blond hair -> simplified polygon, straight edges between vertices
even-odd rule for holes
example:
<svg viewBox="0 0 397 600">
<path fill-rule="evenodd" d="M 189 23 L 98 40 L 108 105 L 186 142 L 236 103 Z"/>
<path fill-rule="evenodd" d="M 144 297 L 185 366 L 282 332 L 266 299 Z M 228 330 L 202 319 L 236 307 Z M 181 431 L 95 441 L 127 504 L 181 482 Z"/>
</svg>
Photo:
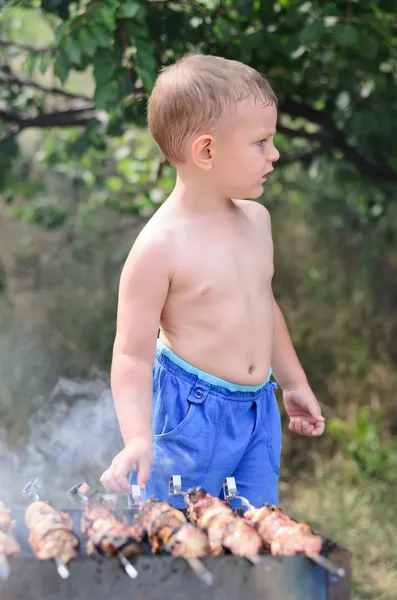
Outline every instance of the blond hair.
<svg viewBox="0 0 397 600">
<path fill-rule="evenodd" d="M 165 68 L 160 72 L 148 102 L 148 123 L 150 132 L 169 161 L 174 164 L 185 160 L 186 142 L 191 135 L 203 133 L 215 127 L 226 109 L 245 99 L 249 99 L 267 105 L 277 104 L 277 99 L 267 79 L 255 69 L 240 62 L 215 56 L 196 54 L 186 56 L 174 64 Z"/>
</svg>

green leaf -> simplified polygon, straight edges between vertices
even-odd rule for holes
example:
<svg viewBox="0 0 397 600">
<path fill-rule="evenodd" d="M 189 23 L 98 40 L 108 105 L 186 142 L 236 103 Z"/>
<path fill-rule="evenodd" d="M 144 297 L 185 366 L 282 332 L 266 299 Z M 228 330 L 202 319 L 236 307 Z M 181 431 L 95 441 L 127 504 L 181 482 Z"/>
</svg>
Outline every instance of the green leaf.
<svg viewBox="0 0 397 600">
<path fill-rule="evenodd" d="M 378 41 L 374 38 L 366 35 L 361 35 L 358 49 L 361 56 L 368 59 L 374 59 L 377 55 L 379 47 Z"/>
<path fill-rule="evenodd" d="M 120 5 L 116 13 L 116 18 L 132 18 L 136 17 L 138 13 L 141 9 L 141 5 L 135 1 L 130 1 Z"/>
<path fill-rule="evenodd" d="M 115 106 L 117 102 L 118 98 L 118 87 L 117 82 L 113 81 L 105 86 L 97 86 L 95 91 L 94 100 L 96 107 L 103 110 L 110 112 Z"/>
<path fill-rule="evenodd" d="M 152 47 L 148 46 L 149 45 L 139 43 L 137 46 L 137 52 L 136 56 L 139 69 L 143 85 L 147 90 L 151 90 L 153 86 L 156 79 L 156 66 L 157 68 L 156 62 L 153 56 L 153 52 Z"/>
<path fill-rule="evenodd" d="M 95 81 L 97 86 L 103 85 L 110 81 L 115 69 L 116 64 L 115 63 L 114 53 L 110 50 L 100 49 L 96 54 L 93 61 L 94 69 L 94 75 Z"/>
<path fill-rule="evenodd" d="M 98 47 L 106 48 L 110 45 L 111 41 L 111 35 L 109 31 L 104 26 L 100 24 L 95 23 L 91 25 L 91 30 L 97 43 Z"/>
<path fill-rule="evenodd" d="M 71 37 L 66 37 L 61 43 L 60 47 L 65 53 L 69 61 L 74 64 L 79 65 L 81 58 L 81 51 L 80 47 L 76 41 Z"/>
<path fill-rule="evenodd" d="M 95 12 L 96 19 L 99 17 L 99 21 L 97 20 L 95 22 L 95 24 L 99 24 L 99 23 L 109 31 L 109 33 L 113 33 L 116 26 L 115 19 L 115 12 L 114 8 L 106 4 L 99 4 L 96 9 Z"/>
<path fill-rule="evenodd" d="M 301 30 L 299 37 L 300 44 L 304 46 L 317 43 L 321 38 L 322 34 L 324 30 L 324 25 L 322 19 L 316 19 Z"/>
<path fill-rule="evenodd" d="M 68 79 L 70 67 L 69 61 L 67 59 L 64 55 L 59 55 L 56 60 L 54 64 L 54 73 L 59 79 L 62 85 L 64 85 Z"/>
<path fill-rule="evenodd" d="M 40 55 L 38 53 L 30 52 L 27 56 L 26 60 L 26 64 L 29 75 L 32 77 L 35 67 Z"/>
<path fill-rule="evenodd" d="M 97 42 L 93 35 L 91 35 L 90 31 L 86 27 L 82 27 L 79 31 L 78 37 L 82 52 L 89 57 L 93 57 L 97 49 Z"/>
<path fill-rule="evenodd" d="M 106 184 L 108 189 L 113 192 L 116 192 L 121 190 L 123 186 L 123 182 L 121 178 L 116 176 L 111 176 L 106 180 Z"/>
<path fill-rule="evenodd" d="M 155 79 L 152 74 L 144 69 L 141 69 L 140 72 L 143 85 L 144 86 L 146 90 L 151 90 L 153 87 Z"/>
<path fill-rule="evenodd" d="M 349 24 L 345 24 L 337 23 L 334 28 L 333 33 L 334 38 L 336 43 L 345 46 L 354 46 L 359 40 L 359 32 L 357 28 Z"/>
<path fill-rule="evenodd" d="M 43 54 L 39 64 L 39 69 L 42 74 L 46 72 L 50 65 L 53 57 L 51 51 L 47 51 Z"/>
<path fill-rule="evenodd" d="M 66 32 L 68 31 L 70 27 L 70 22 L 68 21 L 64 21 L 66 22 L 61 23 L 57 29 L 55 31 L 55 41 L 57 45 L 59 45 Z"/>
<path fill-rule="evenodd" d="M 223 40 L 229 39 L 231 38 L 233 34 L 231 32 L 231 24 L 229 20 L 220 18 L 213 23 L 213 30 L 218 37 Z"/>
</svg>

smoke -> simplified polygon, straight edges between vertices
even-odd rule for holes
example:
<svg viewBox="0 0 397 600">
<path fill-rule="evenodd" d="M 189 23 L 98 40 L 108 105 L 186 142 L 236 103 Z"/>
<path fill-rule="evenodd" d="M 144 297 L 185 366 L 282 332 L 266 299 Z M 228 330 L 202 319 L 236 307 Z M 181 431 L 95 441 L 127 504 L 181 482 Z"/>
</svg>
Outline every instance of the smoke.
<svg viewBox="0 0 397 600">
<path fill-rule="evenodd" d="M 59 379 L 51 395 L 50 402 L 44 400 L 30 420 L 28 441 L 25 448 L 19 452 L 8 447 L 6 433 L 0 429 L 0 498 L 7 503 L 17 505 L 22 503 L 21 489 L 32 479 L 39 477 L 43 486 L 43 495 L 60 505 L 68 505 L 64 493 L 78 481 L 86 480 L 93 487 L 99 486 L 99 478 L 104 469 L 109 465 L 113 457 L 122 447 L 122 443 L 109 384 L 105 377 L 92 380 L 82 380 L 78 381 L 64 378 Z"/>
</svg>

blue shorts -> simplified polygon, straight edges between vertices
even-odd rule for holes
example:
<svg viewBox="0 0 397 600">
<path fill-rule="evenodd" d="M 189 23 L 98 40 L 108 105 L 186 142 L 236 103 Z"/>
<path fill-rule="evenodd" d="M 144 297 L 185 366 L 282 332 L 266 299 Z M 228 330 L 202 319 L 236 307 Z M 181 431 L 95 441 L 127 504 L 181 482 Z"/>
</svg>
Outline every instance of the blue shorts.
<svg viewBox="0 0 397 600">
<path fill-rule="evenodd" d="M 158 340 L 156 355 L 153 371 L 153 415 L 154 457 L 145 496 L 154 496 L 171 502 L 174 506 L 183 507 L 183 498 L 168 498 L 169 477 L 173 474 L 181 474 L 184 491 L 193 486 L 202 486 L 211 494 L 223 498 L 222 489 L 224 478 L 231 476 L 235 477 L 238 491 L 255 506 L 260 506 L 264 503 L 278 504 L 278 486 L 282 437 L 280 413 L 274 392 L 277 385 L 269 379 L 259 386 L 244 386 L 231 383 L 203 372 L 179 358 Z M 131 483 L 137 481 L 135 472 L 130 479 Z"/>
</svg>

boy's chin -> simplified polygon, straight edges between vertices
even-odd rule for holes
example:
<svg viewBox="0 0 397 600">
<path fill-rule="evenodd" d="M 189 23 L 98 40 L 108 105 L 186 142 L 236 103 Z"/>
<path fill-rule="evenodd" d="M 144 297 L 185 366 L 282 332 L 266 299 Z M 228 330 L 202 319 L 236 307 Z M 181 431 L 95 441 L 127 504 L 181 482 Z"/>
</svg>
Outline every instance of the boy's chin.
<svg viewBox="0 0 397 600">
<path fill-rule="evenodd" d="M 263 184 L 254 187 L 243 189 L 241 186 L 237 191 L 237 188 L 235 189 L 233 194 L 230 195 L 231 198 L 237 199 L 243 199 L 247 200 L 252 199 L 257 199 L 261 197 L 263 193 Z"/>
<path fill-rule="evenodd" d="M 262 196 L 264 190 L 263 189 L 263 185 L 260 185 L 255 188 L 251 190 L 244 196 L 246 200 L 251 199 L 256 199 Z"/>
</svg>

